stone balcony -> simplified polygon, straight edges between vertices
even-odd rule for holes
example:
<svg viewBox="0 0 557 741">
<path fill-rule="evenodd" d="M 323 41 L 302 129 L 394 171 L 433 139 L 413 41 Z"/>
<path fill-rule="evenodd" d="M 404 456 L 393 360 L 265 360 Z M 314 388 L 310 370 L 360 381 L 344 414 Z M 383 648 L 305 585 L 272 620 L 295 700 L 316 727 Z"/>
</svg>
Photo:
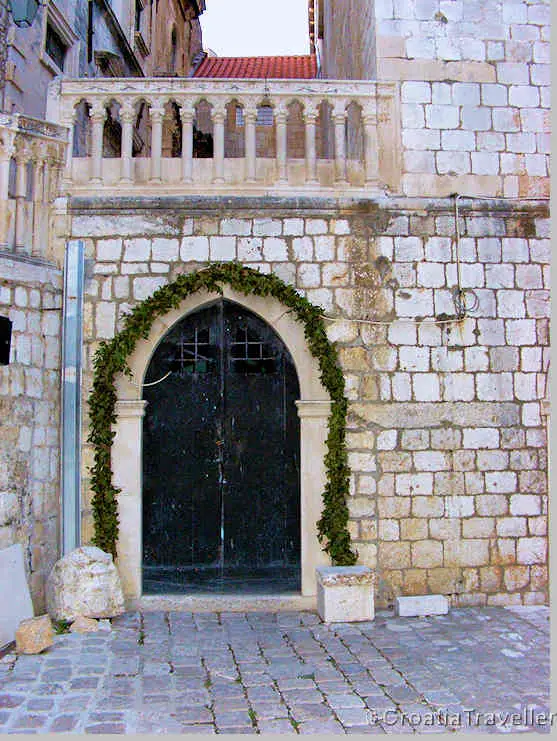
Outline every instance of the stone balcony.
<svg viewBox="0 0 557 741">
<path fill-rule="evenodd" d="M 58 194 L 59 176 L 65 162 L 68 131 L 61 126 L 18 114 L 0 113 L 0 252 L 38 257 L 45 257 L 48 249 L 50 222 L 49 216 L 51 206 Z"/>
<path fill-rule="evenodd" d="M 115 194 L 128 196 L 149 195 L 327 195 L 347 193 L 351 196 L 381 192 L 388 188 L 397 189 L 400 172 L 399 90 L 397 84 L 360 81 L 286 80 L 212 80 L 167 78 L 98 79 L 58 80 L 50 90 L 47 117 L 71 130 L 63 181 L 63 192 L 73 195 Z"/>
</svg>

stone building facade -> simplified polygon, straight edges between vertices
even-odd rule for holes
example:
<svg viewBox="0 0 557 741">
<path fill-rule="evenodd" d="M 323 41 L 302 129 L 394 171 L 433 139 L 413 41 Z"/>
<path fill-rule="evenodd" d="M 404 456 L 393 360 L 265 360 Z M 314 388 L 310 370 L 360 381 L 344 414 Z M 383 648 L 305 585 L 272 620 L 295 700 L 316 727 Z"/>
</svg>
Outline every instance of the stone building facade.
<svg viewBox="0 0 557 741">
<path fill-rule="evenodd" d="M 453 606 L 545 603 L 548 598 L 547 545 L 548 494 L 547 449 L 549 342 L 549 3 L 541 0 L 352 0 L 340 6 L 320 0 L 312 4 L 322 80 L 233 83 L 212 80 L 138 81 L 121 88 L 117 82 L 63 83 L 52 95 L 50 118 L 67 127 L 75 104 L 85 98 L 92 107 L 89 156 L 67 157 L 53 214 L 49 255 L 60 268 L 67 240 L 82 240 L 86 253 L 83 335 L 83 442 L 88 433 L 87 400 L 93 380 L 93 352 L 122 326 L 122 316 L 176 277 L 215 262 L 234 260 L 265 273 L 274 273 L 323 310 L 329 338 L 336 343 L 349 401 L 347 438 L 351 476 L 349 529 L 360 563 L 376 568 L 378 604 L 388 605 L 397 594 L 448 594 Z M 192 309 L 185 305 L 154 330 L 132 359 L 133 383 L 118 379 L 119 415 L 112 463 L 122 492 L 120 562 L 129 599 L 141 598 L 141 545 L 135 536 L 141 523 L 141 386 L 148 358 L 174 321 Z M 102 157 L 103 102 L 109 98 L 127 107 L 144 98 L 152 119 L 149 157 L 132 156 L 131 129 L 123 127 L 121 157 Z M 244 157 L 225 156 L 226 104 L 239 103 L 253 114 L 262 104 L 273 109 L 275 148 L 270 156 L 256 149 L 254 128 L 246 127 Z M 202 101 L 210 105 L 215 147 L 212 158 L 197 160 L 190 155 L 195 107 Z M 87 543 L 92 535 L 91 494 L 88 476 L 93 451 L 82 442 L 82 539 Z M 182 138 L 176 152 L 164 147 L 164 109 L 170 102 L 178 105 Z M 325 102 L 331 110 L 330 152 L 315 151 L 317 107 Z M 288 105 L 295 103 L 302 111 L 304 140 L 299 152 L 288 151 Z M 322 480 L 323 437 L 317 423 L 312 433 L 316 480 Z M 349 104 L 359 105 L 359 147 L 350 148 Z M 355 63 L 345 70 L 340 42 L 350 35 Z M 327 404 L 316 375 L 313 392 L 300 401 Z M 311 524 L 306 552 L 317 563 L 321 557 Z M 310 600 L 315 591 L 310 577 L 301 591 Z M 285 325 L 283 339 L 295 349 L 297 341 Z M 260 315 L 273 319 L 275 307 L 259 306 Z M 302 485 L 302 502 L 313 504 Z"/>
</svg>

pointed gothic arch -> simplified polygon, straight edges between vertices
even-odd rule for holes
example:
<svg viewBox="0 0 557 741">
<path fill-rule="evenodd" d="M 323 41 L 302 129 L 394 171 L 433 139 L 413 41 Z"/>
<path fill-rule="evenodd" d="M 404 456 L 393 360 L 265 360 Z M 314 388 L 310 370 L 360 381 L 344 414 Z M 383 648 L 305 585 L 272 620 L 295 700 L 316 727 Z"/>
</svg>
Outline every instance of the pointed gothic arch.
<svg viewBox="0 0 557 741">
<path fill-rule="evenodd" d="M 300 386 L 300 399 L 296 402 L 301 423 L 301 526 L 302 596 L 316 594 L 315 567 L 330 562 L 319 540 L 324 538 L 326 550 L 335 564 L 348 565 L 355 562 L 347 527 L 348 511 L 345 500 L 348 490 L 348 470 L 344 440 L 346 409 L 343 378 L 334 347 L 327 338 L 320 314 L 320 310 L 275 276 L 264 275 L 236 263 L 224 263 L 182 276 L 137 306 L 124 322 L 124 328 L 113 340 L 102 344 L 95 358 L 95 379 L 90 401 L 91 430 L 90 441 L 95 447 L 95 463 L 92 470 L 93 503 L 95 520 L 95 544 L 116 554 L 126 598 L 133 601 L 141 596 L 142 570 L 141 498 L 142 445 L 141 432 L 145 403 L 142 398 L 142 383 L 152 356 L 158 344 L 173 326 L 191 312 L 221 297 L 244 306 L 272 326 L 292 355 Z"/>
</svg>

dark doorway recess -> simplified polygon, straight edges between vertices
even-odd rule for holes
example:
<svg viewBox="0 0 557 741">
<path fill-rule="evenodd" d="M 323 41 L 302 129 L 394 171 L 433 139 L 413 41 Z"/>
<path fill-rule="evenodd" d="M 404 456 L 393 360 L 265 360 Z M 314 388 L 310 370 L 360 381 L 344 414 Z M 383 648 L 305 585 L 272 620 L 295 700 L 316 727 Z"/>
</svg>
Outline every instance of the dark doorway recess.
<svg viewBox="0 0 557 741">
<path fill-rule="evenodd" d="M 295 592 L 300 590 L 300 527 L 299 422 L 295 402 L 299 397 L 299 385 L 292 357 L 281 339 L 267 323 L 237 303 L 221 300 L 187 315 L 163 339 L 154 354 L 145 377 L 145 384 L 156 382 L 170 372 L 166 379 L 143 390 L 147 403 L 143 429 L 143 593 L 259 593 Z"/>
</svg>

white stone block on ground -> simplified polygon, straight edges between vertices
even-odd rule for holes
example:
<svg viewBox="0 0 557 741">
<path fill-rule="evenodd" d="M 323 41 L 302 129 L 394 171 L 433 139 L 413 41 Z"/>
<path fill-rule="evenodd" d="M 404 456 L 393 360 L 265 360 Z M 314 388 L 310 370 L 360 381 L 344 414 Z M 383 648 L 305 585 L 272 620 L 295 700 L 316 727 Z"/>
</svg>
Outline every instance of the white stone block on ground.
<svg viewBox="0 0 557 741">
<path fill-rule="evenodd" d="M 395 607 L 395 611 L 398 616 L 405 617 L 411 617 L 433 615 L 443 615 L 448 613 L 449 609 L 449 603 L 447 598 L 442 595 L 422 595 L 420 596 L 405 596 L 396 598 Z"/>
<path fill-rule="evenodd" d="M 73 621 L 79 616 L 94 618 L 107 618 L 116 616 L 124 612 L 124 600 L 119 576 L 111 555 L 96 547 L 84 546 L 71 552 L 56 563 L 47 580 L 46 595 L 48 610 L 53 619 Z"/>
<path fill-rule="evenodd" d="M 0 551 L 0 648 L 15 640 L 16 630 L 22 620 L 33 617 L 34 612 L 24 568 L 23 549 L 22 544 L 15 544 Z"/>
<path fill-rule="evenodd" d="M 351 567 L 320 567 L 316 569 L 317 583 L 317 607 L 319 615 L 324 622 L 347 622 L 366 621 L 374 619 L 374 587 L 375 573 L 367 566 L 353 566 Z"/>
<path fill-rule="evenodd" d="M 48 615 L 41 616 L 24 619 L 19 625 L 16 632 L 16 650 L 18 654 L 37 654 L 52 646 L 53 642 L 54 633 L 51 621 Z"/>
</svg>

